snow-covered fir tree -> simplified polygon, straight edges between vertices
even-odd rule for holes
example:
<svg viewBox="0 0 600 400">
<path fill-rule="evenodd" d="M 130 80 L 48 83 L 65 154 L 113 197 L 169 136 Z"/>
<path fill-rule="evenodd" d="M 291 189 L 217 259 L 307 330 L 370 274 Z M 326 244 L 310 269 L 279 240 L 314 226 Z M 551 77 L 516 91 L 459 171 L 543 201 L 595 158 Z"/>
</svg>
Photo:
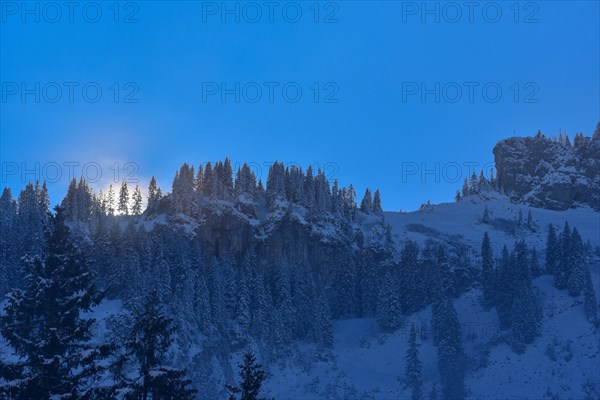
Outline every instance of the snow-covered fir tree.
<svg viewBox="0 0 600 400">
<path fill-rule="evenodd" d="M 143 202 L 141 191 L 138 185 L 136 185 L 132 196 L 132 206 L 131 210 L 133 215 L 138 216 L 142 215 L 142 200 Z"/>
<path fill-rule="evenodd" d="M 398 287 L 396 280 L 389 271 L 385 276 L 382 282 L 382 286 L 379 292 L 379 298 L 377 304 L 377 320 L 381 328 L 386 331 L 393 331 L 397 329 L 401 326 L 401 313 L 402 313 L 399 295 Z"/>
<path fill-rule="evenodd" d="M 373 203 L 371 192 L 370 189 L 367 188 L 364 195 L 360 205 L 360 210 L 365 213 L 372 213 Z"/>
<path fill-rule="evenodd" d="M 128 400 L 170 399 L 193 400 L 196 392 L 190 387 L 191 381 L 186 378 L 186 371 L 169 366 L 164 364 L 164 354 L 172 344 L 172 339 L 175 329 L 170 318 L 166 316 L 162 308 L 157 291 L 151 291 L 145 301 L 143 309 L 137 314 L 126 346 L 126 352 L 123 356 L 124 361 L 134 361 L 136 365 L 136 372 L 135 376 L 120 374 L 120 385 L 115 389 L 116 397 Z"/>
<path fill-rule="evenodd" d="M 415 327 L 412 326 L 409 336 L 408 349 L 405 358 L 406 363 L 405 376 L 405 383 L 407 387 L 411 389 L 411 400 L 422 400 L 423 396 L 422 383 L 422 364 L 419 358 L 419 353 L 417 341 L 417 335 Z"/>
<path fill-rule="evenodd" d="M 127 215 L 129 215 L 129 209 L 130 197 L 127 182 L 124 181 L 121 186 L 119 193 L 119 198 L 117 210 L 120 214 Z"/>
<path fill-rule="evenodd" d="M 484 308 L 489 309 L 493 306 L 495 297 L 495 285 L 494 264 L 491 243 L 487 231 L 484 235 L 481 247 L 482 266 L 481 275 L 481 279 L 483 295 L 483 304 Z"/>
<path fill-rule="evenodd" d="M 1 365 L 0 370 L 10 384 L 1 386 L 1 394 L 7 398 L 24 399 L 69 398 L 84 398 L 101 389 L 94 386 L 96 375 L 101 371 L 100 362 L 109 355 L 110 346 L 92 342 L 94 320 L 81 316 L 101 301 L 101 295 L 96 288 L 88 265 L 80 250 L 71 240 L 69 229 L 65 223 L 64 209 L 57 207 L 53 218 L 47 251 L 44 258 L 37 256 L 24 259 L 24 289 L 13 289 L 9 296 L 4 315 L 0 317 L 1 322 L 0 333 L 18 357 L 15 362 Z"/>
<path fill-rule="evenodd" d="M 229 400 L 267 400 L 264 398 L 260 397 L 261 389 L 262 386 L 267 377 L 262 365 L 258 364 L 254 355 L 251 351 L 247 351 L 244 355 L 244 362 L 238 365 L 240 369 L 239 374 L 242 381 L 236 386 L 227 386 L 230 392 Z"/>
</svg>

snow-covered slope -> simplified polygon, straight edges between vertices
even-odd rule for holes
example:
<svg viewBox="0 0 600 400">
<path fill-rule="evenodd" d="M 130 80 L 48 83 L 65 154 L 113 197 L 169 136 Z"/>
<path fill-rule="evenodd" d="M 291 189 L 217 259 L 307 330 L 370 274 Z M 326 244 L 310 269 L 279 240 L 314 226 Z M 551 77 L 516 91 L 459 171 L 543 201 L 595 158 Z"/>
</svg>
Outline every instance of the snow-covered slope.
<svg viewBox="0 0 600 400">
<path fill-rule="evenodd" d="M 543 302 L 542 334 L 523 354 L 515 354 L 506 342 L 507 338 L 498 328 L 498 321 L 495 310 L 485 311 L 481 308 L 481 291 L 473 289 L 454 301 L 462 325 L 463 341 L 469 362 L 466 383 L 469 393 L 467 398 L 475 400 L 526 399 L 598 399 L 600 395 L 600 335 L 585 318 L 582 302 L 553 287 L 551 276 L 542 276 L 533 282 Z M 405 326 L 392 334 L 385 334 L 379 331 L 374 319 L 355 319 L 338 321 L 335 326 L 335 344 L 330 359 L 321 360 L 304 355 L 304 363 L 284 366 L 272 366 L 269 371 L 271 376 L 267 385 L 271 396 L 278 399 L 366 399 L 393 400 L 410 399 L 410 391 L 403 388 L 403 382 L 408 336 L 412 323 L 421 328 L 420 357 L 423 363 L 422 373 L 425 393 L 429 393 L 434 385 L 439 389 L 439 377 L 435 347 L 432 342 L 430 327 L 431 310 L 427 308 L 405 319 Z M 593 270 L 595 290 L 599 290 L 598 267 Z"/>
<path fill-rule="evenodd" d="M 482 237 L 488 231 L 496 257 L 503 245 L 512 246 L 516 240 L 525 240 L 529 247 L 535 246 L 539 249 L 544 248 L 549 223 L 561 229 L 566 222 L 578 229 L 584 241 L 589 240 L 594 247 L 600 245 L 600 213 L 588 207 L 582 207 L 560 211 L 551 210 L 512 203 L 507 196 L 493 190 L 489 190 L 477 195 L 468 196 L 458 202 L 427 206 L 424 210 L 406 213 L 386 212 L 385 219 L 391 225 L 394 239 L 398 242 L 413 240 L 422 243 L 429 239 L 455 244 L 471 246 L 474 261 L 479 254 Z M 534 224 L 531 230 L 527 225 L 527 217 L 530 210 Z M 489 213 L 489 222 L 483 223 L 484 211 L 487 206 Z M 519 211 L 523 219 L 522 224 L 518 225 Z"/>
<path fill-rule="evenodd" d="M 469 360 L 466 383 L 470 399 L 598 399 L 600 395 L 600 333 L 586 320 L 582 299 L 569 296 L 567 292 L 556 289 L 551 276 L 542 276 L 534 280 L 534 287 L 542 301 L 543 315 L 540 335 L 524 354 L 516 354 L 508 343 L 508 333 L 499 330 L 499 321 L 495 309 L 484 311 L 481 306 L 481 291 L 473 288 L 456 299 L 455 305 L 462 326 L 463 342 Z M 391 334 L 380 332 L 374 319 L 355 319 L 336 321 L 335 326 L 335 342 L 333 351 L 326 357 L 308 356 L 310 349 L 301 347 L 291 357 L 303 360 L 270 367 L 269 394 L 278 399 L 410 399 L 410 392 L 403 383 L 408 334 L 413 323 L 421 329 L 420 356 L 423 363 L 424 391 L 427 395 L 434 385 L 440 390 L 436 353 L 431 336 L 431 307 L 404 319 L 404 327 Z M 584 241 L 589 240 L 594 248 L 600 244 L 600 213 L 588 207 L 557 211 L 514 204 L 504 195 L 495 191 L 487 191 L 478 195 L 469 196 L 458 202 L 430 206 L 423 210 L 407 213 L 385 212 L 385 219 L 391 226 L 394 240 L 397 244 L 412 239 L 422 244 L 427 240 L 442 241 L 450 245 L 469 246 L 472 265 L 479 266 L 480 246 L 484 232 L 488 232 L 493 244 L 495 255 L 499 256 L 502 245 L 512 246 L 516 240 L 524 240 L 530 246 L 545 249 L 547 227 L 550 223 L 561 229 L 565 222 L 578 229 Z M 591 266 L 593 287 L 600 294 L 600 269 L 596 258 Z M 363 231 L 367 233 L 376 222 L 365 219 Z M 530 210 L 534 223 L 529 227 L 526 220 Z M 488 223 L 482 221 L 486 206 L 489 213 Z M 517 224 L 520 211 L 523 219 L 522 225 Z"/>
</svg>

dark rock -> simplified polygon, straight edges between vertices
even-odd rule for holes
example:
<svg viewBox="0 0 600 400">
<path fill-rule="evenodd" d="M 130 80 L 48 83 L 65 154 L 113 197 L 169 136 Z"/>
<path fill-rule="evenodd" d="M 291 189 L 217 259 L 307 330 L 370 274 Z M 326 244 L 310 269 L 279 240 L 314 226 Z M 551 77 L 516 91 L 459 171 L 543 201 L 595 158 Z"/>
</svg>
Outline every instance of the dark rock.
<svg viewBox="0 0 600 400">
<path fill-rule="evenodd" d="M 573 145 L 554 140 L 539 135 L 535 137 L 515 137 L 500 141 L 493 149 L 497 171 L 497 182 L 499 189 L 514 201 L 526 203 L 538 207 L 560 210 L 586 205 L 600 211 L 600 140 L 583 137 Z"/>
</svg>

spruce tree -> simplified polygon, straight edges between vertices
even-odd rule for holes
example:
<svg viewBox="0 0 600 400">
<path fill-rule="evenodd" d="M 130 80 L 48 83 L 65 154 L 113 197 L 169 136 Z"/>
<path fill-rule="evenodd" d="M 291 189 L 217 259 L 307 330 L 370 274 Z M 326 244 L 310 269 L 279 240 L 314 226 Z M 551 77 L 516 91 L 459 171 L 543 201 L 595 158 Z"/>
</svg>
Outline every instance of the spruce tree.
<svg viewBox="0 0 600 400">
<path fill-rule="evenodd" d="M 239 364 L 241 381 L 238 386 L 227 386 L 227 388 L 230 392 L 229 400 L 264 400 L 266 399 L 259 397 L 262 386 L 267 377 L 262 365 L 257 364 L 254 354 L 250 351 L 245 352 L 243 363 Z"/>
<path fill-rule="evenodd" d="M 530 261 L 530 267 L 531 273 L 534 278 L 539 276 L 541 275 L 541 271 L 539 265 L 538 259 L 537 252 L 536 248 L 534 247 L 531 254 Z"/>
<path fill-rule="evenodd" d="M 469 192 L 470 194 L 474 194 L 478 193 L 478 191 L 479 185 L 477 176 L 475 172 L 473 172 L 471 176 L 470 183 Z"/>
<path fill-rule="evenodd" d="M 3 279 L 0 279 L 0 296 L 4 296 L 10 289 L 18 286 L 19 274 L 17 226 L 17 204 L 13 197 L 11 189 L 5 186 L 0 197 L 0 243 L 3 243 L 0 247 L 0 275 Z"/>
<path fill-rule="evenodd" d="M 411 400 L 422 400 L 422 379 L 421 375 L 422 371 L 422 365 L 419 359 L 419 352 L 416 337 L 416 330 L 414 326 L 412 326 L 409 338 L 409 344 L 406 356 L 405 384 L 411 389 Z"/>
<path fill-rule="evenodd" d="M 226 157 L 223 164 L 221 178 L 221 182 L 223 193 L 224 199 L 230 199 L 234 192 L 233 183 L 233 168 L 231 164 L 231 160 L 227 157 Z"/>
<path fill-rule="evenodd" d="M 306 207 L 310 209 L 314 205 L 315 199 L 315 186 L 312 166 L 309 165 L 306 172 L 306 176 L 304 178 L 303 188 L 304 198 L 302 203 Z"/>
<path fill-rule="evenodd" d="M 129 192 L 127 184 L 128 183 L 124 181 L 121 186 L 119 194 L 119 199 L 118 206 L 117 210 L 123 215 L 129 215 L 129 203 L 130 199 L 129 196 Z"/>
<path fill-rule="evenodd" d="M 92 343 L 94 319 L 82 318 L 82 313 L 88 312 L 101 301 L 101 295 L 95 288 L 90 270 L 80 250 L 73 244 L 68 228 L 65 223 L 64 210 L 56 206 L 56 214 L 52 219 L 51 231 L 48 241 L 47 253 L 43 261 L 40 257 L 26 258 L 24 266 L 24 289 L 13 289 L 9 296 L 4 315 L 0 317 L 0 333 L 18 356 L 17 361 L 0 369 L 9 372 L 11 384 L 5 385 L 0 393 L 15 399 L 84 398 L 93 392 L 93 379 L 101 370 L 98 362 L 108 356 L 111 347 Z"/>
<path fill-rule="evenodd" d="M 362 201 L 361 199 L 360 209 L 361 211 L 368 214 L 372 212 L 373 201 L 370 189 L 367 188 L 364 195 Z"/>
<path fill-rule="evenodd" d="M 582 240 L 578 232 L 577 228 L 574 228 L 570 238 L 570 250 L 571 254 L 567 280 L 567 286 L 570 295 L 575 297 L 580 295 L 584 288 L 587 265 L 585 250 Z"/>
<path fill-rule="evenodd" d="M 180 400 L 195 399 L 195 391 L 188 387 L 192 382 L 185 378 L 186 371 L 166 366 L 163 359 L 165 353 L 171 345 L 173 335 L 176 330 L 172 324 L 172 319 L 166 316 L 160 302 L 157 290 L 152 290 L 146 298 L 142 311 L 135 314 L 135 321 L 126 346 L 127 352 L 124 357 L 135 360 L 137 364 L 137 375 L 133 379 L 129 376 L 121 376 L 122 386 L 119 390 L 127 400 L 147 400 L 151 399 Z"/>
<path fill-rule="evenodd" d="M 357 314 L 356 283 L 356 270 L 354 262 L 349 256 L 338 265 L 334 272 L 334 279 L 332 283 L 332 288 L 335 294 L 335 306 L 334 308 L 336 317 L 341 318 L 351 318 Z"/>
<path fill-rule="evenodd" d="M 596 141 L 600 140 L 600 122 L 598 122 L 596 126 L 595 130 L 591 139 Z"/>
<path fill-rule="evenodd" d="M 500 262 L 498 268 L 496 269 L 495 290 L 495 305 L 500 322 L 500 329 L 508 329 L 510 326 L 512 306 L 514 295 L 514 276 L 513 263 L 508 249 L 506 245 L 504 245 L 502 251 Z"/>
<path fill-rule="evenodd" d="M 483 169 L 482 171 L 481 169 L 478 181 L 478 185 L 477 189 L 479 193 L 482 189 L 488 188 L 487 187 L 487 181 L 484 175 Z"/>
<path fill-rule="evenodd" d="M 267 179 L 266 197 L 268 210 L 273 211 L 281 206 L 284 201 L 286 201 L 285 184 L 285 171 L 283 163 L 276 162 L 270 167 Z M 314 202 L 314 186 L 311 175 L 312 199 Z"/>
<path fill-rule="evenodd" d="M 157 211 L 158 204 L 162 197 L 162 194 L 161 190 L 158 186 L 157 182 L 154 176 L 153 176 L 150 181 L 148 189 L 148 199 L 146 211 L 151 213 Z"/>
<path fill-rule="evenodd" d="M 560 250 L 556 235 L 556 231 L 551 223 L 548 228 L 547 239 L 546 241 L 545 270 L 547 274 L 554 275 L 556 271 L 560 255 Z"/>
<path fill-rule="evenodd" d="M 574 257 L 571 236 L 571 231 L 568 222 L 565 222 L 564 228 L 559 237 L 559 258 L 554 277 L 555 286 L 559 289 L 563 289 L 567 288 L 570 270 L 574 262 Z"/>
<path fill-rule="evenodd" d="M 138 216 L 142 214 L 142 195 L 140 189 L 138 185 L 136 185 L 132 198 L 133 202 L 132 209 L 132 214 L 136 216 Z"/>
<path fill-rule="evenodd" d="M 425 281 L 424 270 L 418 259 L 419 251 L 417 243 L 409 240 L 405 245 L 401 253 L 401 257 L 399 273 L 399 279 L 400 303 L 404 314 L 410 314 L 422 308 L 427 302 L 425 287 Z"/>
<path fill-rule="evenodd" d="M 107 215 L 113 216 L 115 213 L 115 193 L 113 188 L 111 183 L 111 185 L 109 185 L 109 189 L 107 194 L 106 203 Z"/>
<path fill-rule="evenodd" d="M 593 285 L 590 271 L 586 267 L 584 290 L 583 288 L 584 298 L 584 308 L 586 317 L 590 323 L 597 326 L 599 322 L 598 313 L 598 306 L 596 296 Z"/>
<path fill-rule="evenodd" d="M 527 255 L 528 251 L 525 243 L 522 241 L 515 244 L 514 255 L 514 260 L 512 290 L 513 294 L 510 309 L 510 323 L 512 331 L 511 345 L 516 352 L 520 353 L 524 352 L 527 344 L 532 343 L 534 339 L 539 333 L 539 321 L 541 317 L 538 299 L 533 291 L 531 272 L 529 262 Z"/>
<path fill-rule="evenodd" d="M 373 197 L 373 204 L 372 209 L 373 213 L 380 215 L 383 214 L 383 210 L 382 206 L 381 195 L 380 190 L 376 190 Z"/>
<path fill-rule="evenodd" d="M 393 331 L 399 328 L 401 324 L 401 309 L 398 286 L 392 274 L 388 272 L 382 282 L 382 286 L 379 292 L 379 296 L 377 304 L 377 320 L 381 328 L 385 331 Z"/>
<path fill-rule="evenodd" d="M 206 197 L 211 199 L 216 198 L 217 195 L 215 187 L 215 177 L 213 171 L 213 167 L 211 162 L 209 161 L 204 169 L 204 174 L 202 180 L 202 194 Z"/>
<path fill-rule="evenodd" d="M 535 227 L 535 222 L 533 218 L 531 209 L 528 210 L 527 222 L 527 226 L 530 230 L 535 231 L 536 225 Z"/>
<path fill-rule="evenodd" d="M 314 318 L 312 329 L 314 342 L 319 346 L 326 348 L 332 347 L 333 341 L 333 328 L 331 320 L 331 317 L 327 300 L 323 294 L 319 293 L 314 303 L 314 310 L 313 314 Z"/>
<path fill-rule="evenodd" d="M 493 263 L 493 257 L 491 243 L 486 231 L 483 238 L 481 250 L 482 260 L 482 272 L 481 276 L 483 293 L 483 305 L 486 310 L 489 310 L 494 304 L 494 291 L 495 285 Z"/>
<path fill-rule="evenodd" d="M 435 301 L 432 308 L 432 327 L 434 330 L 434 337 L 437 348 L 438 362 L 438 366 L 442 383 L 442 389 L 445 399 L 459 400 L 464 399 L 466 392 L 464 382 L 466 366 L 466 357 L 463 350 L 461 329 L 457 314 L 451 299 L 447 295 L 441 294 Z"/>
<path fill-rule="evenodd" d="M 463 198 L 469 195 L 469 184 L 467 178 L 465 178 L 463 184 L 462 189 L 462 193 L 461 193 Z"/>
<path fill-rule="evenodd" d="M 484 223 L 488 223 L 490 219 L 490 215 L 489 210 L 487 206 L 488 205 L 485 205 L 483 214 L 482 218 L 482 222 Z"/>
</svg>

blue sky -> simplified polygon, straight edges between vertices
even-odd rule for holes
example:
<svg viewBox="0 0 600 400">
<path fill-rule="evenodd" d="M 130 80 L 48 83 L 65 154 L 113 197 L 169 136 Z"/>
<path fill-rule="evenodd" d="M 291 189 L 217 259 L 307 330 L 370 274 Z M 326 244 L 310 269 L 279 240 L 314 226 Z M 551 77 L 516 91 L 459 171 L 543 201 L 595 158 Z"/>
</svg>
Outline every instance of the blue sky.
<svg viewBox="0 0 600 400">
<path fill-rule="evenodd" d="M 425 10 L 421 2 L 380 1 L 298 2 L 226 2 L 179 2 L 144 1 L 132 2 L 81 2 L 72 10 L 58 3 L 1 1 L 0 7 L 0 112 L 2 176 L 0 186 L 11 186 L 15 192 L 29 179 L 49 177 L 53 203 L 64 196 L 70 171 L 93 179 L 101 169 L 96 188 L 127 177 L 145 186 L 153 174 L 167 191 L 175 171 L 183 162 L 197 164 L 230 156 L 234 163 L 247 161 L 266 180 L 267 164 L 275 160 L 324 168 L 331 180 L 338 179 L 343 186 L 353 183 L 361 195 L 367 186 L 381 189 L 385 210 L 413 210 L 428 199 L 435 203 L 450 201 L 473 164 L 477 170 L 493 162 L 492 148 L 497 141 L 512 135 L 534 135 L 538 129 L 555 136 L 559 130 L 590 135 L 600 117 L 599 6 L 597 1 L 481 2 L 472 11 L 461 2 L 428 2 Z"/>
</svg>

